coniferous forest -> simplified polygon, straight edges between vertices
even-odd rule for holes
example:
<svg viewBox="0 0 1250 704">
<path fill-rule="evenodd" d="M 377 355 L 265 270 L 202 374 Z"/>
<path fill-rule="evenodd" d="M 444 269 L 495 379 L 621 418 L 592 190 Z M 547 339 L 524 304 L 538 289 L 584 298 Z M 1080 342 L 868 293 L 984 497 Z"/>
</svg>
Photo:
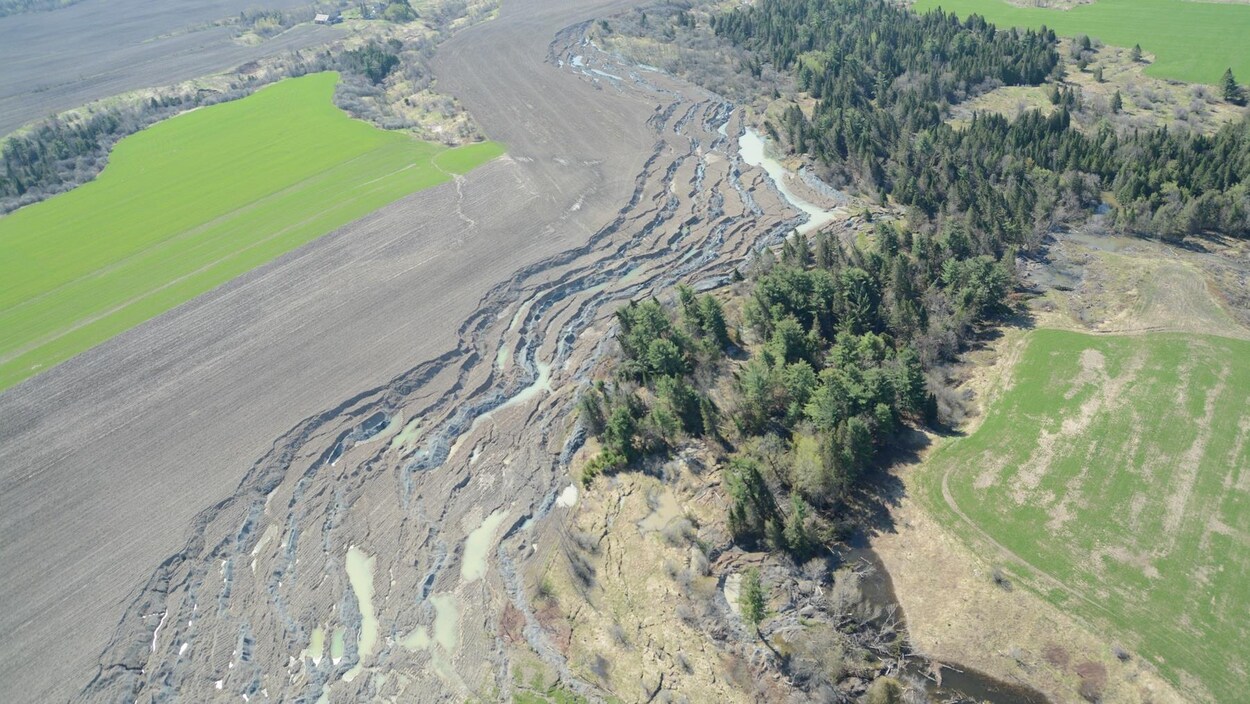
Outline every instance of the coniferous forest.
<svg viewBox="0 0 1250 704">
<path fill-rule="evenodd" d="M 981 253 L 998 253 L 1009 243 L 1031 246 L 1051 225 L 1059 203 L 1075 204 L 1079 213 L 1087 213 L 1106 201 L 1120 231 L 1171 237 L 1207 231 L 1246 238 L 1250 233 L 1250 118 L 1226 126 L 1213 136 L 1172 134 L 1165 128 L 1120 135 L 1108 124 L 1091 135 L 1077 130 L 1069 118 L 1075 94 L 1061 90 L 1059 103 L 1049 117 L 1033 110 L 1012 121 L 999 115 L 979 115 L 963 130 L 942 123 L 948 106 L 997 85 L 1035 85 L 1061 77 L 1063 69 L 1053 31 L 1000 30 L 976 15 L 963 19 L 938 11 L 922 15 L 884 0 L 767 0 L 714 18 L 716 34 L 793 73 L 800 88 L 817 101 L 809 115 L 794 104 L 772 131 L 794 151 L 809 155 L 867 190 L 919 209 L 930 218 L 947 217 L 965 221 Z"/>
</svg>

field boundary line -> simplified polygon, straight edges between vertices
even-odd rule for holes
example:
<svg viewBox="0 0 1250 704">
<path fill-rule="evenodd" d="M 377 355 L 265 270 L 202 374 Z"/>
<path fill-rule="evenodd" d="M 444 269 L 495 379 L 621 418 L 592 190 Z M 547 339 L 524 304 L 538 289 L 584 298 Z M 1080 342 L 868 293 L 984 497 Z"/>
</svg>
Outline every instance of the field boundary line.
<svg viewBox="0 0 1250 704">
<path fill-rule="evenodd" d="M 119 303 L 110 308 L 78 321 L 72 325 L 49 334 L 27 344 L 21 348 L 0 355 L 0 365 L 11 363 L 23 355 L 52 343 L 83 328 L 107 318 L 171 287 L 193 278 L 226 262 L 285 235 L 345 206 L 349 206 L 369 194 L 366 192 L 336 204 L 311 216 L 275 231 L 264 238 L 254 241 L 239 249 L 232 250 L 224 256 L 205 263 L 197 268 Z M 409 169 L 413 165 L 408 165 L 386 175 L 360 185 L 369 185 Z M 341 228 L 339 226 L 289 251 L 294 251 Z M 232 280 L 234 276 L 213 286 L 208 291 Z M 102 344 L 108 338 L 94 344 Z"/>
</svg>

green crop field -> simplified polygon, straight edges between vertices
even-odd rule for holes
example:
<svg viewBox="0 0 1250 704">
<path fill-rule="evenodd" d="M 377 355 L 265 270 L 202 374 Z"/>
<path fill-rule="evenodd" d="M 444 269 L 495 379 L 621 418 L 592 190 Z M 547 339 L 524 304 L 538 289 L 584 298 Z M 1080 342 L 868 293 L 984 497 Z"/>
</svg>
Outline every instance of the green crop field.
<svg viewBox="0 0 1250 704">
<path fill-rule="evenodd" d="M 282 81 L 241 100 L 192 111 L 157 124 L 117 143 L 108 165 L 95 180 L 66 193 L 0 218 L 0 389 L 6 388 L 403 196 L 446 181 L 502 154 L 501 144 L 488 142 L 450 149 L 353 120 L 331 103 L 338 74 L 323 73 Z"/>
<path fill-rule="evenodd" d="M 1198 335 L 1094 336 L 1054 330 L 1031 331 L 1018 361 L 977 431 L 939 447 L 918 476 L 921 500 L 981 552 L 1048 600 L 1107 631 L 1109 646 L 1116 641 L 1139 651 L 1188 696 L 1224 702 L 1243 701 L 1250 670 L 1250 496 L 1250 342 Z"/>
<path fill-rule="evenodd" d="M 1197 83 L 1215 84 L 1229 67 L 1241 83 L 1250 82 L 1250 5 L 1231 3 L 1210 3 L 1187 0 L 1099 0 L 1067 10 L 1019 7 L 1000 0 L 915 0 L 917 10 L 929 10 L 939 7 L 963 17 L 975 13 L 1000 26 L 1038 27 L 1045 25 L 1060 34 L 1070 36 L 1086 34 L 1112 45 L 1131 47 L 1139 43 L 1145 52 L 1155 55 L 1155 62 L 1145 70 L 1148 75 Z"/>
</svg>

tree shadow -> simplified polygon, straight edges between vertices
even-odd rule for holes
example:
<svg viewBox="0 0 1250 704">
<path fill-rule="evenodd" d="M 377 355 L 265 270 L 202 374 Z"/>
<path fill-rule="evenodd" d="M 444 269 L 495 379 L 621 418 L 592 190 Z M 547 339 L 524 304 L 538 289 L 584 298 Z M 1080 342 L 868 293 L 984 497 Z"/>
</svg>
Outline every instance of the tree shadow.
<svg viewBox="0 0 1250 704">
<path fill-rule="evenodd" d="M 893 514 L 906 495 L 906 488 L 899 473 L 922 463 L 924 453 L 932 446 L 931 436 L 942 438 L 964 437 L 965 433 L 948 425 L 936 424 L 926 432 L 912 427 L 905 428 L 881 454 L 877 466 L 860 480 L 855 490 L 846 502 L 850 520 L 857 528 L 847 540 L 850 547 L 865 548 L 869 539 L 878 534 L 898 532 Z"/>
</svg>

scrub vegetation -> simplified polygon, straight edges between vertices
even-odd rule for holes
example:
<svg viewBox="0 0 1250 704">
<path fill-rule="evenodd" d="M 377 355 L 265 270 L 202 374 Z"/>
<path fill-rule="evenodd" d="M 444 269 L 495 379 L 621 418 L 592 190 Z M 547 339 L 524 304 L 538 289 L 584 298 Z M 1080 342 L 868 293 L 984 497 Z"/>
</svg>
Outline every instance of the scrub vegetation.
<svg viewBox="0 0 1250 704">
<path fill-rule="evenodd" d="M 0 265 L 0 328 L 7 332 L 0 346 L 0 389 L 13 384 L 403 196 L 443 182 L 501 154 L 502 146 L 487 142 L 449 149 L 350 119 L 330 102 L 338 74 L 321 73 L 278 83 L 242 100 L 202 109 L 167 120 L 119 142 L 101 176 L 82 187 L 0 218 L 0 242 L 8 254 Z"/>
<path fill-rule="evenodd" d="M 964 17 L 975 13 L 1002 27 L 1046 27 L 1066 36 L 1089 35 L 1106 43 L 1128 48 L 1139 46 L 1146 56 L 1153 55 L 1153 60 L 1147 70 L 1150 75 L 1189 82 L 1217 85 L 1226 68 L 1244 80 L 1250 77 L 1250 51 L 1246 51 L 1246 37 L 1250 35 L 1250 6 L 1238 3 L 1183 0 L 1100 0 L 1068 9 L 1022 7 L 999 0 L 915 0 L 915 8 L 924 11 L 940 8 Z"/>
<path fill-rule="evenodd" d="M 1096 134 L 1106 126 L 1122 135 L 1166 126 L 1170 132 L 1214 134 L 1223 125 L 1244 118 L 1244 107 L 1228 101 L 1219 89 L 1203 84 L 1185 84 L 1144 75 L 1148 65 L 1131 59 L 1131 50 L 1107 45 L 1085 35 L 1059 41 L 1061 57 L 1069 63 L 1062 83 L 1079 97 L 1070 112 L 1076 127 L 1087 134 Z M 1047 113 L 1058 108 L 1053 84 L 1036 86 L 1006 86 L 995 89 L 952 107 L 949 123 L 966 127 L 974 114 L 991 112 L 1013 119 L 1032 109 Z"/>
<path fill-rule="evenodd" d="M 734 543 L 748 550 L 774 551 L 799 565 L 819 555 L 824 546 L 841 541 L 865 521 L 862 499 L 888 449 L 913 427 L 935 422 L 939 402 L 926 383 L 925 365 L 949 358 L 981 322 L 1004 311 L 1013 276 L 1009 262 L 976 253 L 963 230 L 953 229 L 935 237 L 881 221 L 869 246 L 843 245 L 838 238 L 821 232 L 813 247 L 801 233 L 784 243 L 779 260 L 768 249 L 753 263 L 752 278 L 730 302 L 741 314 L 728 319 L 719 299 L 679 288 L 675 311 L 654 300 L 632 303 L 618 313 L 621 356 L 613 365 L 613 377 L 585 391 L 579 404 L 582 423 L 597 439 L 601 450 L 582 467 L 582 481 L 593 488 L 598 476 L 654 466 L 694 441 L 716 449 L 724 473 L 726 525 Z M 770 648 L 766 588 L 756 579 L 744 579 L 742 615 Z M 854 668 L 835 667 L 827 672 L 792 672 L 812 694 L 838 687 Z M 901 641 L 882 645 L 896 655 L 903 652 Z"/>
<path fill-rule="evenodd" d="M 1250 556 L 1250 410 L 1244 402 L 1250 392 L 1250 343 L 1205 335 L 1096 336 L 1045 329 L 1031 332 L 1027 345 L 980 427 L 971 435 L 948 442 L 928 460 L 919 481 L 926 505 L 975 546 L 1053 603 L 1107 629 L 1153 662 L 1169 680 L 1202 699 L 1238 702 L 1250 663 L 1243 645 L 1250 636 Z"/>
</svg>

